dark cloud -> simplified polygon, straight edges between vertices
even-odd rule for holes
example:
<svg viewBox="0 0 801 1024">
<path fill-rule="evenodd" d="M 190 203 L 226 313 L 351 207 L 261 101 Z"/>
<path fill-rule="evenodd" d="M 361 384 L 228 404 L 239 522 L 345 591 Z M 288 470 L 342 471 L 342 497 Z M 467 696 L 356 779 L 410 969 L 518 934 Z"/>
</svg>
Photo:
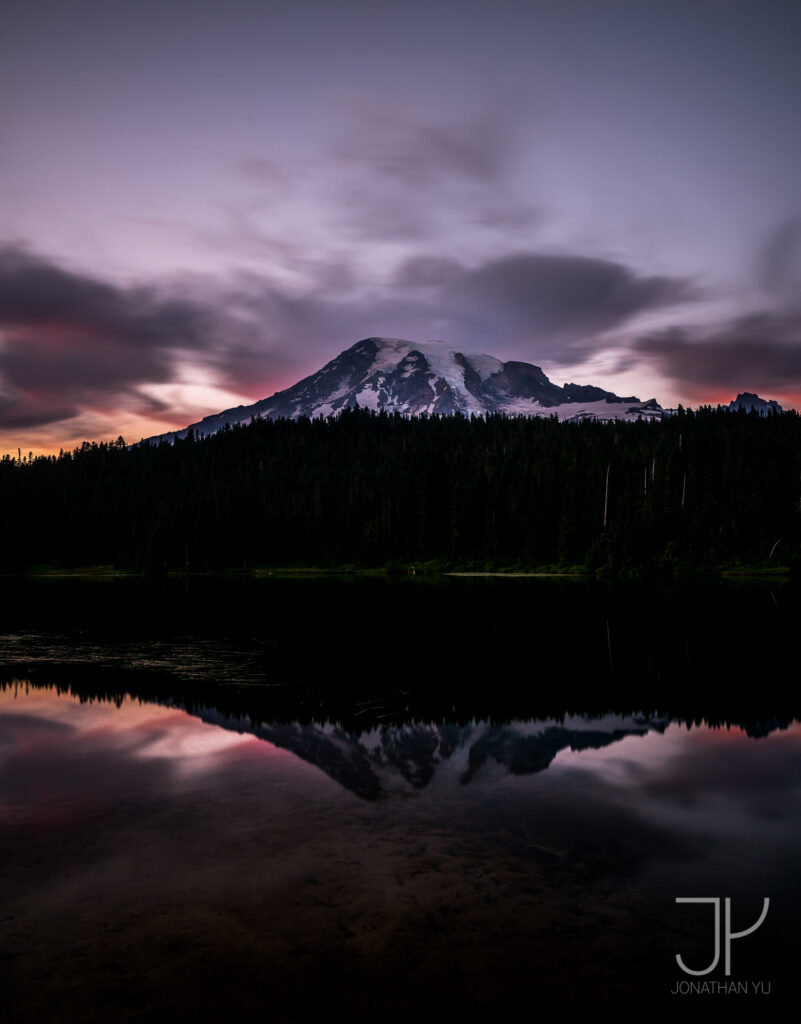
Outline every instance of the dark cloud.
<svg viewBox="0 0 801 1024">
<path fill-rule="evenodd" d="M 654 365 L 661 373 L 675 381 L 691 396 L 703 399 L 721 391 L 735 393 L 745 390 L 789 395 L 801 393 L 801 310 L 757 313 L 739 318 L 725 325 L 711 328 L 677 327 L 650 334 L 637 340 L 633 347 L 634 352 Z"/>
<path fill-rule="evenodd" d="M 537 361 L 579 361 L 612 344 L 603 333 L 623 325 L 638 314 L 697 299 L 696 288 L 686 279 L 642 275 L 618 262 L 577 255 L 552 255 L 523 252 L 491 260 L 470 268 L 446 257 L 417 257 L 404 261 L 398 269 L 394 283 L 411 294 L 405 315 L 415 312 L 424 336 L 446 337 L 491 352 L 500 350 Z"/>
<path fill-rule="evenodd" d="M 620 263 L 576 255 L 513 254 L 470 267 L 451 258 L 429 254 L 405 260 L 390 281 L 358 290 L 352 284 L 347 264 L 339 274 L 335 262 L 310 268 L 305 291 L 254 273 L 241 273 L 216 289 L 172 283 L 171 288 L 123 288 L 66 269 L 20 248 L 0 250 L 0 427 L 29 429 L 90 412 L 114 413 L 121 410 L 170 420 L 179 411 L 147 392 L 147 385 L 174 383 L 179 395 L 182 367 L 187 360 L 208 370 L 214 383 L 256 400 L 308 374 L 360 337 L 374 335 L 447 339 L 470 349 L 539 362 L 576 362 L 611 345 L 603 332 L 622 325 L 638 314 L 692 298 L 694 289 L 685 280 L 641 275 Z"/>
<path fill-rule="evenodd" d="M 14 393 L 0 393 L 0 427 L 15 429 L 26 429 L 40 427 L 70 419 L 79 414 L 80 408 L 76 405 L 51 404 L 52 396 L 35 394 L 30 388 L 26 394 Z"/>
<path fill-rule="evenodd" d="M 123 289 L 62 268 L 21 248 L 6 247 L 0 253 L 0 425 L 7 427 L 32 427 L 76 415 L 85 405 L 106 407 L 121 393 L 148 402 L 136 389 L 144 383 L 164 383 L 173 379 L 175 351 L 201 351 L 208 348 L 213 336 L 211 314 L 199 305 L 142 288 Z"/>
<path fill-rule="evenodd" d="M 227 285 L 202 288 L 197 284 L 171 282 L 162 288 L 122 287 L 68 269 L 18 246 L 0 248 L 0 427 L 9 430 L 32 429 L 93 412 L 113 414 L 123 411 L 170 420 L 182 411 L 146 392 L 149 385 L 175 384 L 179 396 L 186 360 L 209 371 L 212 381 L 255 399 L 275 390 L 276 382 L 293 383 L 295 374 L 332 355 L 331 346 L 350 344 L 358 337 L 363 310 L 343 302 L 337 306 L 322 298 L 328 285 L 344 281 L 347 269 L 314 264 L 314 293 L 297 298 L 289 289 L 257 275 L 242 275 Z M 198 418 L 196 409 L 187 418 Z"/>
<path fill-rule="evenodd" d="M 576 348 L 598 347 L 594 335 L 625 323 L 636 314 L 691 300 L 696 297 L 696 291 L 688 281 L 671 277 L 641 276 L 626 266 L 612 261 L 576 255 L 545 255 L 533 253 L 519 253 L 494 260 L 467 271 L 444 288 L 443 297 L 450 305 L 474 314 L 490 326 L 494 317 L 500 317 L 508 334 Z"/>
<path fill-rule="evenodd" d="M 197 307 L 173 298 L 161 298 L 149 289 L 123 290 L 95 279 L 68 271 L 21 248 L 6 247 L 0 251 L 0 323 L 11 328 L 58 324 L 114 334 L 138 348 L 158 348 L 167 343 L 174 345 L 177 334 L 188 347 L 198 347 L 204 343 L 205 326 L 201 312 Z"/>
<path fill-rule="evenodd" d="M 284 352 L 308 373 L 359 337 L 374 335 L 407 337 L 413 339 L 442 338 L 472 349 L 539 361 L 577 362 L 613 344 L 602 333 L 624 324 L 638 314 L 695 298 L 694 286 L 682 279 L 641 275 L 619 263 L 587 257 L 520 253 L 469 267 L 449 257 L 423 255 L 403 260 L 388 287 L 334 297 L 315 288 L 299 296 L 254 275 L 240 281 L 236 301 L 262 329 L 263 346 L 258 353 L 246 346 L 228 368 L 220 367 L 232 386 L 250 359 L 250 373 L 256 373 L 267 352 Z"/>
</svg>

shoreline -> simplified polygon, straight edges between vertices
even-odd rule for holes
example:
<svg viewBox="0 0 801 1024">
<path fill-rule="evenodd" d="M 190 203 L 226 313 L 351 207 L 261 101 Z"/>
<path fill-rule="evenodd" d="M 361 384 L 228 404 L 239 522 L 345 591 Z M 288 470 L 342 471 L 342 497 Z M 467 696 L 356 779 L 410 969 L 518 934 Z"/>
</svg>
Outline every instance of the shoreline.
<svg viewBox="0 0 801 1024">
<path fill-rule="evenodd" d="M 37 567 L 24 572 L 0 572 L 0 579 L 110 579 L 133 578 L 157 580 L 169 579 L 224 578 L 258 579 L 272 577 L 292 578 L 361 577 L 395 579 L 448 577 L 453 578 L 521 578 L 593 580 L 640 580 L 644 582 L 684 579 L 772 580 L 784 582 L 791 580 L 790 567 L 683 567 L 663 572 L 646 567 L 631 567 L 617 572 L 584 570 L 514 569 L 456 569 L 413 566 L 376 568 L 343 566 L 331 568 L 306 567 L 258 568 L 239 569 L 227 568 L 192 571 L 169 571 L 159 574 L 97 566 L 62 569 L 51 567 Z"/>
</svg>

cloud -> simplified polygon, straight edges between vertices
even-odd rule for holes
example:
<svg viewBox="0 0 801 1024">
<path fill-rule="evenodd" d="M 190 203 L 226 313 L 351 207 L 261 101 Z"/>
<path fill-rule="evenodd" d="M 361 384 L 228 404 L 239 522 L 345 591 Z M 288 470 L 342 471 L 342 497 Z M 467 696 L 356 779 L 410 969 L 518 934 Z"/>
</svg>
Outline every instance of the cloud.
<svg viewBox="0 0 801 1024">
<path fill-rule="evenodd" d="M 633 351 L 679 385 L 691 397 L 710 400 L 710 394 L 744 391 L 772 392 L 789 396 L 801 394 L 801 310 L 753 313 L 712 328 L 674 327 L 638 338 L 633 346 Z"/>
<path fill-rule="evenodd" d="M 254 275 L 244 282 L 237 301 L 249 305 L 252 318 L 263 324 L 265 344 L 270 351 L 291 344 L 306 357 L 319 350 L 319 361 L 310 371 L 360 337 L 372 335 L 398 336 L 413 339 L 442 338 L 464 346 L 502 355 L 546 361 L 577 362 L 613 344 L 602 333 L 622 325 L 640 313 L 660 309 L 695 297 L 695 288 L 685 279 L 641 275 L 620 263 L 588 257 L 517 253 L 469 267 L 449 257 L 422 255 L 403 260 L 387 285 L 335 297 L 313 289 L 296 296 Z"/>
<path fill-rule="evenodd" d="M 801 216 L 787 220 L 776 226 L 769 234 L 759 254 L 757 271 L 760 284 L 769 293 L 780 296 L 797 296 L 801 286 Z"/>
<path fill-rule="evenodd" d="M 325 260 L 310 263 L 303 285 L 263 274 L 241 272 L 221 282 L 169 281 L 158 287 L 122 287 L 70 270 L 17 246 L 0 249 L 0 427 L 10 431 L 43 427 L 72 419 L 76 430 L 98 417 L 150 417 L 175 427 L 182 407 L 204 400 L 232 403 L 234 395 L 259 399 L 315 370 L 361 337 L 384 334 L 414 339 L 443 338 L 470 349 L 538 362 L 575 363 L 613 344 L 603 333 L 637 316 L 694 297 L 693 287 L 683 279 L 643 275 L 620 263 L 586 256 L 518 252 L 470 266 L 452 258 L 423 253 L 403 261 L 389 277 L 358 286 L 347 265 Z M 191 400 L 180 399 L 189 366 L 202 387 Z M 654 359 L 666 358 L 655 348 Z"/>
<path fill-rule="evenodd" d="M 469 267 L 450 257 L 423 254 L 403 260 L 387 282 L 374 286 L 336 290 L 311 285 L 302 292 L 292 291 L 270 279 L 255 274 L 241 275 L 225 298 L 259 328 L 261 341 L 256 348 L 247 337 L 240 346 L 229 345 L 227 357 L 216 362 L 229 387 L 242 386 L 243 380 L 265 379 L 265 359 L 283 357 L 285 367 L 297 366 L 298 374 L 312 372 L 358 338 L 374 335 L 395 336 L 419 339 L 442 338 L 471 349 L 537 361 L 577 362 L 617 344 L 603 334 L 644 313 L 696 298 L 694 286 L 684 279 L 643 275 L 617 262 L 577 255 L 557 256 L 532 253 L 516 253 Z"/>
<path fill-rule="evenodd" d="M 524 147 L 527 122 L 513 106 L 493 109 L 461 121 L 434 121 L 385 110 L 364 113 L 332 148 L 331 159 L 336 163 L 335 186 L 322 205 L 333 213 L 340 230 L 357 240 L 376 239 L 397 241 L 421 241 L 436 234 L 447 235 L 470 224 L 474 232 L 530 231 L 542 221 L 542 211 L 518 197 L 510 179 Z"/>
<path fill-rule="evenodd" d="M 497 185 L 505 176 L 517 145 L 511 126 L 503 116 L 489 113 L 458 123 L 429 122 L 386 112 L 364 114 L 357 128 L 338 145 L 336 152 L 342 159 L 369 166 L 370 170 L 398 185 L 415 187 L 428 186 L 438 180 L 455 178 L 482 185 Z"/>
<path fill-rule="evenodd" d="M 421 287 L 429 288 L 447 285 L 464 277 L 465 269 L 457 260 L 445 257 L 423 255 L 408 258 L 401 263 L 397 270 L 395 277 L 395 283 L 402 287 L 416 288 Z"/>
<path fill-rule="evenodd" d="M 550 255 L 521 252 L 486 262 L 455 277 L 442 288 L 442 299 L 450 306 L 474 317 L 494 336 L 507 342 L 522 341 L 537 342 L 545 355 L 564 357 L 569 350 L 572 358 L 583 357 L 600 348 L 598 335 L 623 324 L 638 314 L 689 301 L 698 296 L 695 287 L 686 279 L 660 276 L 643 276 L 617 262 L 580 255 Z"/>
<path fill-rule="evenodd" d="M 11 328 L 38 327 L 62 324 L 115 334 L 140 348 L 158 348 L 178 334 L 190 346 L 202 345 L 204 334 L 202 316 L 198 308 L 172 298 L 160 298 L 153 291 L 144 288 L 125 290 L 93 278 L 70 272 L 20 247 L 6 246 L 0 252 L 0 323 Z"/>
<path fill-rule="evenodd" d="M 153 417 L 170 422 L 181 410 L 164 399 L 164 384 L 180 390 L 194 374 L 210 392 L 224 387 L 254 399 L 295 381 L 296 370 L 304 368 L 304 348 L 312 364 L 331 356 L 330 345 L 356 340 L 361 311 L 346 303 L 335 306 L 324 298 L 332 273 L 340 284 L 344 277 L 329 266 L 315 263 L 309 293 L 299 296 L 273 279 L 257 275 L 240 275 L 226 281 L 166 281 L 159 287 L 121 287 L 85 273 L 77 273 L 20 246 L 0 246 L 0 429 L 28 431 L 74 418 L 76 427 L 99 414 Z M 148 390 L 155 386 L 162 388 L 160 395 Z"/>
<path fill-rule="evenodd" d="M 477 211 L 473 219 L 476 224 L 501 232 L 507 236 L 513 232 L 528 232 L 542 223 L 545 218 L 544 211 L 539 207 L 529 203 L 512 201 L 491 206 L 486 209 Z"/>
<path fill-rule="evenodd" d="M 64 269 L 21 248 L 6 247 L 0 251 L 0 425 L 6 427 L 32 427 L 76 415 L 83 405 L 100 404 L 107 409 L 111 395 L 123 393 L 136 399 L 139 384 L 170 381 L 174 374 L 174 357 L 176 350 L 203 350 L 211 344 L 210 313 L 197 305 L 176 297 L 158 295 L 154 290 L 141 288 L 125 289 Z"/>
<path fill-rule="evenodd" d="M 393 244 L 414 242 L 421 243 L 432 234 L 434 219 L 425 202 L 421 202 L 411 196 L 374 187 L 367 189 L 355 185 L 340 195 L 337 201 L 340 222 L 349 236 L 358 241 L 391 240 Z"/>
</svg>

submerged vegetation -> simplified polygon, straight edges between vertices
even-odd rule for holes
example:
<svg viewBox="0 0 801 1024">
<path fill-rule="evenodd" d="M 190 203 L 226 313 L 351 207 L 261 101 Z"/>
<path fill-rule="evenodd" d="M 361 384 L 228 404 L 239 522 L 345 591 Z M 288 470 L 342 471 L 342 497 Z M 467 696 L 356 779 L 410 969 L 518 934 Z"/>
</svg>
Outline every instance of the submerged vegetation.
<svg viewBox="0 0 801 1024">
<path fill-rule="evenodd" d="M 191 435 L 170 445 L 85 444 L 74 451 L 24 460 L 5 458 L 0 462 L 0 568 L 7 572 L 101 564 L 119 570 L 158 572 L 293 566 L 482 569 L 543 568 L 592 572 L 647 568 L 662 570 L 724 566 L 763 570 L 801 567 L 801 418 L 794 413 L 767 416 L 702 407 L 657 422 L 559 423 L 556 419 L 458 416 L 410 418 L 351 409 L 332 419 L 260 420 L 201 439 Z"/>
</svg>

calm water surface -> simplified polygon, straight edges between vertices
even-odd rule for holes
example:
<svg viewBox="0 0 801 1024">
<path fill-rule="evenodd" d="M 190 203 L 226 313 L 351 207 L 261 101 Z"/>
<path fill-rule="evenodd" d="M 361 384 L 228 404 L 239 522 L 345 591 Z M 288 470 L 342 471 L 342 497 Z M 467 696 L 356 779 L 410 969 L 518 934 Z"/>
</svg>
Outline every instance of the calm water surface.
<svg viewBox="0 0 801 1024">
<path fill-rule="evenodd" d="M 801 850 L 801 730 L 780 661 L 794 641 L 796 598 L 791 590 L 749 589 L 611 594 L 530 583 L 410 585 L 277 581 L 266 587 L 223 583 L 152 590 L 140 585 L 25 585 L 8 604 L 0 695 L 0 1012 L 8 1021 L 243 1020 L 257 1014 L 279 1021 L 314 1021 L 327 1017 L 478 1021 L 508 1014 L 575 1016 L 610 1008 L 620 1020 L 661 1013 L 707 1018 L 736 1006 L 778 1021 L 794 1003 Z M 713 959 L 712 910 L 674 902 L 688 896 L 732 898 L 734 930 L 751 926 L 769 896 L 769 914 L 757 933 L 732 942 L 732 974 L 683 975 L 674 957 L 700 971 Z M 744 982 L 751 992 L 681 993 L 681 984 Z"/>
</svg>

